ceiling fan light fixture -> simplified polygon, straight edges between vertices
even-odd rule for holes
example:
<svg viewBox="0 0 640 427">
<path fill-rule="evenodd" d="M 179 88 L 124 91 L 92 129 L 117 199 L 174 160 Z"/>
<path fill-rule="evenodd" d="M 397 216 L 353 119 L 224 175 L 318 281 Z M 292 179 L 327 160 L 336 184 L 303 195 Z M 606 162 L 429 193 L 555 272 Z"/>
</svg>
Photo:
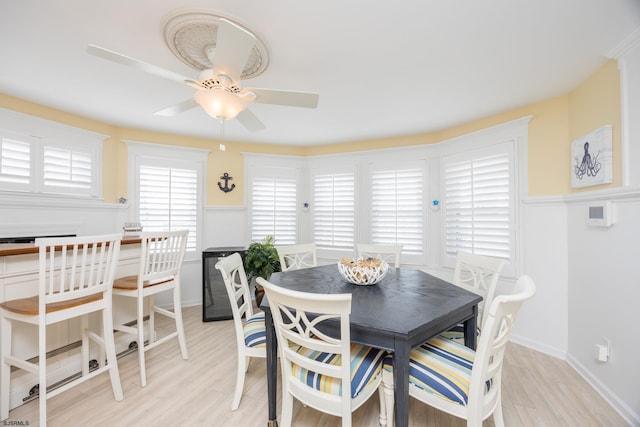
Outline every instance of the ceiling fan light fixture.
<svg viewBox="0 0 640 427">
<path fill-rule="evenodd" d="M 239 96 L 224 89 L 216 88 L 211 89 L 199 89 L 194 95 L 195 100 L 205 111 L 209 115 L 214 118 L 229 120 L 233 119 L 242 111 L 246 108 L 247 102 L 251 100 L 248 96 Z"/>
</svg>

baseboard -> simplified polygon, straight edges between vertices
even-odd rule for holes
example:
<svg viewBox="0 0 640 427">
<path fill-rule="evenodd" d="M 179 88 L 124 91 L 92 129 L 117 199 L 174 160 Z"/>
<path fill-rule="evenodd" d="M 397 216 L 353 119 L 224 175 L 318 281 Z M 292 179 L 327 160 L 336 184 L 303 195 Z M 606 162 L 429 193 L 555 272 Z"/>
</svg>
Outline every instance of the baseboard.
<svg viewBox="0 0 640 427">
<path fill-rule="evenodd" d="M 566 360 L 567 356 L 566 351 L 561 350 L 557 348 L 549 346 L 540 342 L 523 337 L 516 334 L 511 334 L 509 340 L 514 343 L 548 355 L 562 360 Z"/>
<path fill-rule="evenodd" d="M 628 422 L 630 426 L 640 426 L 640 414 L 636 412 L 623 401 L 604 384 L 598 379 L 587 369 L 583 365 L 570 355 L 569 354 L 567 361 L 571 367 L 589 383 L 619 414 L 623 418 Z"/>
</svg>

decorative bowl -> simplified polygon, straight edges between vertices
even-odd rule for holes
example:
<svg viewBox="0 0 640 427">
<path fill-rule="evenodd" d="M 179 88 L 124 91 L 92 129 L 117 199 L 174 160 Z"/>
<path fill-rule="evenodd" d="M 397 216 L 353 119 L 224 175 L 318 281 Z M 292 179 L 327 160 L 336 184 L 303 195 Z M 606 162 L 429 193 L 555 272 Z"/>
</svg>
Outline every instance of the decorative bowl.
<svg viewBox="0 0 640 427">
<path fill-rule="evenodd" d="M 354 261 L 353 259 L 348 258 L 344 258 L 338 262 L 338 269 L 344 280 L 352 284 L 364 286 L 373 285 L 379 282 L 386 274 L 388 270 L 388 263 L 380 259 L 374 258 L 360 258 Z"/>
</svg>

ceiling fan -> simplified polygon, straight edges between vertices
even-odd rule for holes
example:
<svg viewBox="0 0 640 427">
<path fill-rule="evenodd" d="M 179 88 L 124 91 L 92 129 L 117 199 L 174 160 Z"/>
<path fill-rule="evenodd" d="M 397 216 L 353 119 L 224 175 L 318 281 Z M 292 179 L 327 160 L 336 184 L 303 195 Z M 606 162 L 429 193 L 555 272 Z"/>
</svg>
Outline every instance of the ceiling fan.
<svg viewBox="0 0 640 427">
<path fill-rule="evenodd" d="M 92 55 L 138 69 L 146 73 L 187 84 L 197 90 L 193 97 L 178 104 L 158 111 L 154 114 L 164 116 L 173 116 L 200 105 L 209 116 L 223 120 L 230 120 L 235 118 L 249 131 L 263 130 L 265 126 L 260 120 L 247 106 L 251 103 L 258 103 L 310 108 L 316 108 L 320 96 L 315 93 L 256 88 L 243 88 L 239 83 L 244 69 L 257 41 L 256 37 L 251 32 L 220 16 L 217 20 L 217 31 L 215 45 L 208 45 L 204 53 L 212 65 L 211 69 L 204 69 L 196 80 L 145 62 L 92 44 L 88 45 L 87 52 Z"/>
</svg>

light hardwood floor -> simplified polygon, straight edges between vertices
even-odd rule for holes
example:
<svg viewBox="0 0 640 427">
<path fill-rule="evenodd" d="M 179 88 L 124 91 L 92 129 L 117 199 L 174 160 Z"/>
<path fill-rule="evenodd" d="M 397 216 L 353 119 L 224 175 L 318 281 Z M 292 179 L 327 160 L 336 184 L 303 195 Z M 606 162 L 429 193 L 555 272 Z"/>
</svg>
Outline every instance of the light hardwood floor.
<svg viewBox="0 0 640 427">
<path fill-rule="evenodd" d="M 244 393 L 239 409 L 232 413 L 230 406 L 234 387 L 236 363 L 235 337 L 231 321 L 201 322 L 201 307 L 191 307 L 184 310 L 185 323 L 190 359 L 186 361 L 181 358 L 177 340 L 169 341 L 147 353 L 147 387 L 141 389 L 136 354 L 129 354 L 119 359 L 120 375 L 125 397 L 122 402 L 115 402 L 107 375 L 101 375 L 49 400 L 48 405 L 48 425 L 52 427 L 93 426 L 222 426 L 263 427 L 267 425 L 266 368 L 264 360 L 253 359 L 247 374 Z M 626 426 L 625 421 L 565 362 L 515 344 L 509 344 L 503 374 L 503 409 L 506 426 Z M 410 407 L 410 426 L 459 427 L 467 425 L 464 421 L 435 410 L 411 398 Z M 340 426 L 339 419 L 296 404 L 294 408 L 294 425 L 303 427 Z M 38 403 L 34 400 L 11 411 L 10 418 L 0 424 L 38 426 Z M 353 414 L 353 427 L 374 427 L 378 425 L 379 404 L 377 394 Z M 495 425 L 491 419 L 484 422 L 484 427 Z M 160 335 L 162 323 L 157 322 Z"/>
</svg>

